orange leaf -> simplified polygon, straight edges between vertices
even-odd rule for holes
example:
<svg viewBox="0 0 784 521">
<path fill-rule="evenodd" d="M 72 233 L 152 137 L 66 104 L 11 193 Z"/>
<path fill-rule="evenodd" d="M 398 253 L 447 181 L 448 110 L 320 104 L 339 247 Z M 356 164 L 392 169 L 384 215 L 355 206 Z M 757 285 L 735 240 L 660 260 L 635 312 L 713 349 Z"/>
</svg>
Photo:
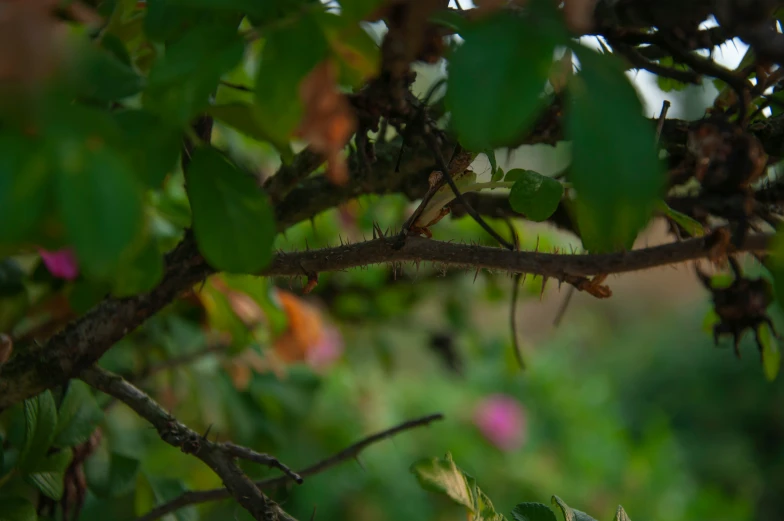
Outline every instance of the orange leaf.
<svg viewBox="0 0 784 521">
<path fill-rule="evenodd" d="M 337 88 L 337 66 L 330 60 L 325 60 L 315 67 L 300 84 L 299 95 L 305 110 L 305 114 L 295 135 L 308 141 L 314 151 L 325 156 L 327 160 L 327 178 L 335 184 L 345 184 L 348 180 L 348 169 L 342 152 L 356 129 L 356 121 L 355 116 L 346 98 Z"/>
</svg>

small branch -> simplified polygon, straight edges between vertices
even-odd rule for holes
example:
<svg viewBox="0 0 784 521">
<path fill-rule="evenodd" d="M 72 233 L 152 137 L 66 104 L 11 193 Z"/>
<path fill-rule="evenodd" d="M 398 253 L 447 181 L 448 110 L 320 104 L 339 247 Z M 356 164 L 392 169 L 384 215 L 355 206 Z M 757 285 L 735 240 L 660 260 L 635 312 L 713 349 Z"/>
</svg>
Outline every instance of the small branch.
<svg viewBox="0 0 784 521">
<path fill-rule="evenodd" d="M 701 79 L 699 74 L 691 70 L 682 70 L 664 66 L 649 60 L 643 56 L 634 48 L 609 40 L 613 47 L 620 54 L 625 57 L 632 66 L 633 69 L 642 69 L 662 77 L 669 78 L 684 83 L 700 85 Z"/>
<path fill-rule="evenodd" d="M 164 410 L 160 405 L 143 392 L 119 376 L 96 366 L 82 372 L 80 378 L 93 387 L 123 402 L 155 427 L 163 441 L 187 454 L 192 454 L 209 466 L 222 480 L 228 492 L 257 520 L 275 519 L 292 520 L 277 504 L 262 494 L 252 481 L 241 470 L 234 459 L 238 453 L 236 445 L 211 442 L 202 436 L 178 421 Z M 287 468 L 278 462 L 273 464 L 267 459 L 264 463 L 282 469 Z M 257 454 L 252 451 L 245 449 L 250 453 Z M 259 458 L 253 461 L 262 462 Z"/>
<path fill-rule="evenodd" d="M 660 140 L 662 131 L 666 120 L 666 116 L 670 108 L 671 104 L 668 100 L 664 100 L 663 102 L 661 111 L 657 125 L 656 132 L 656 142 L 658 146 Z"/>
<path fill-rule="evenodd" d="M 220 444 L 226 452 L 237 458 L 246 460 L 273 468 L 277 468 L 294 481 L 300 485 L 303 481 L 302 477 L 293 471 L 274 457 L 267 454 L 259 453 L 248 448 L 228 442 Z"/>
<path fill-rule="evenodd" d="M 457 186 L 441 153 L 435 137 L 431 133 L 428 137 L 430 146 L 438 167 L 444 173 L 444 178 L 449 185 L 453 192 L 457 201 L 461 204 L 469 215 L 497 241 L 507 249 L 513 252 L 514 246 L 502 237 L 470 206 Z"/>
<path fill-rule="evenodd" d="M 298 475 L 304 478 L 317 474 L 348 460 L 357 458 L 360 453 L 369 446 L 403 432 L 419 427 L 426 426 L 435 421 L 444 419 L 442 414 L 433 414 L 408 421 L 391 428 L 372 435 L 327 458 L 299 471 Z M 174 499 L 155 508 L 143 516 L 139 517 L 134 521 L 154 521 L 181 508 L 191 505 L 226 499 L 232 496 L 228 490 L 224 488 L 210 490 L 186 492 Z M 255 483 L 258 488 L 264 490 L 287 484 L 291 480 L 286 475 L 259 481 Z"/>
</svg>

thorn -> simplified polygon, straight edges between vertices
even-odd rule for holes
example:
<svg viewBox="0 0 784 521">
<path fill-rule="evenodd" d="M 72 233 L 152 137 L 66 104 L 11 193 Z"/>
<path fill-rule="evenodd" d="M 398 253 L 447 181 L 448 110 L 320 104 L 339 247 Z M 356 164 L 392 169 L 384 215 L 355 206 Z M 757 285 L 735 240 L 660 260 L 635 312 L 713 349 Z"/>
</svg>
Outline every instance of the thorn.
<svg viewBox="0 0 784 521">
<path fill-rule="evenodd" d="M 537 253 L 538 253 L 540 237 L 538 234 L 537 237 L 534 252 Z"/>
<path fill-rule="evenodd" d="M 305 238 L 305 241 L 306 251 L 309 251 L 310 250 L 307 238 Z"/>
<path fill-rule="evenodd" d="M 481 268 L 477 268 L 473 279 L 473 282 L 474 284 L 477 278 Z"/>
<path fill-rule="evenodd" d="M 540 294 L 540 301 L 542 300 L 545 289 L 547 282 L 550 279 L 547 277 L 543 276 L 541 289 Z"/>
<path fill-rule="evenodd" d="M 210 432 L 213 425 L 212 422 L 207 428 L 205 432 L 202 436 L 202 440 L 203 439 L 208 442 L 207 438 Z"/>
<path fill-rule="evenodd" d="M 339 235 L 339 240 L 342 247 L 344 245 L 343 241 L 342 236 Z"/>
</svg>

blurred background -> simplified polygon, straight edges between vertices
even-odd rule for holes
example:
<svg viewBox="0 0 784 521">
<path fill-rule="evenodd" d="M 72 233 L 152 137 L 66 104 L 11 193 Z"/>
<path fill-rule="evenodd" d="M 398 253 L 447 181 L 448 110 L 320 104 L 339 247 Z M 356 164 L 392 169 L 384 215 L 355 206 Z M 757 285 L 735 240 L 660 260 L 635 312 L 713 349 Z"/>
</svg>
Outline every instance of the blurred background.
<svg viewBox="0 0 784 521">
<path fill-rule="evenodd" d="M 508 274 L 449 270 L 424 265 L 378 266 L 321 276 L 313 294 L 303 296 L 303 280 L 212 277 L 198 293 L 199 306 L 179 303 L 107 354 L 105 367 L 127 374 L 151 373 L 143 382 L 177 417 L 194 427 L 275 455 L 293 468 L 303 468 L 375 432 L 420 415 L 442 412 L 446 419 L 370 447 L 357 458 L 297 485 L 270 492 L 296 517 L 307 520 L 316 508 L 316 520 L 461 520 L 465 514 L 450 502 L 421 490 L 408 469 L 415 460 L 451 452 L 457 464 L 474 476 L 500 512 L 508 513 L 518 501 L 543 501 L 555 493 L 580 510 L 608 518 L 620 502 L 633 519 L 777 521 L 784 506 L 784 384 L 765 381 L 751 335 L 743 339 L 743 360 L 736 360 L 726 338 L 716 349 L 710 336 L 709 296 L 687 264 L 610 278 L 613 297 L 604 301 L 576 292 L 559 325 L 554 324 L 568 291 L 552 285 L 541 291 L 541 279 L 526 278 L 516 318 L 528 368 L 521 374 L 514 359 L 509 322 L 512 280 Z M 132 487 L 112 498 L 89 497 L 82 519 L 129 519 L 186 489 L 220 487 L 216 477 L 201 463 L 163 444 L 144 423 L 121 405 L 111 408 L 104 427 L 104 449 L 140 460 L 142 472 Z M 370 237 L 374 221 L 384 228 L 398 227 L 415 205 L 400 197 L 367 197 L 291 229 L 277 241 L 281 250 L 312 248 Z M 637 83 L 650 108 L 671 99 L 673 116 L 696 120 L 716 97 L 712 85 L 665 93 L 643 76 Z M 568 163 L 568 147 L 532 146 L 497 155 L 503 169 L 526 168 L 552 175 Z M 524 250 L 578 249 L 580 243 L 548 226 L 516 223 Z M 169 519 L 251 519 L 235 503 L 226 501 L 185 508 Z M 242 137 L 219 127 L 217 138 L 265 172 L 275 171 L 273 152 L 248 146 Z M 445 219 L 433 228 L 435 238 L 486 242 L 486 236 L 470 219 Z M 639 238 L 640 246 L 672 240 L 658 222 Z M 417 87 L 422 96 L 443 71 L 421 67 Z M 171 368 L 163 362 L 192 354 L 192 362 Z M 490 177 L 484 155 L 473 165 L 478 174 Z M 247 465 L 254 478 L 275 475 Z M 755 262 L 745 263 L 750 273 L 760 272 Z"/>
<path fill-rule="evenodd" d="M 510 322 L 512 280 L 507 273 L 468 272 L 426 265 L 375 266 L 321 276 L 314 292 L 303 296 L 304 279 L 277 280 L 215 275 L 189 297 L 173 304 L 107 353 L 100 364 L 132 379 L 194 430 L 273 454 L 295 470 L 307 467 L 374 433 L 419 416 L 440 411 L 446 419 L 371 446 L 357 458 L 296 484 L 268 492 L 298 519 L 350 520 L 375 521 L 464 519 L 465 512 L 441 497 L 422 491 L 408 468 L 417 460 L 451 453 L 459 466 L 475 477 L 498 511 L 508 514 L 517 502 L 548 501 L 552 493 L 597 518 L 609 519 L 620 502 L 633 520 L 779 521 L 784 505 L 784 382 L 766 382 L 751 335 L 743 338 L 743 360 L 735 359 L 728 339 L 713 347 L 709 295 L 696 279 L 692 265 L 680 265 L 609 278 L 613 297 L 604 301 L 576 292 L 557 326 L 568 289 L 527 277 L 515 318 L 528 369 L 521 373 L 514 358 Z M 201 462 L 161 442 L 155 431 L 124 406 L 105 401 L 100 444 L 84 466 L 89 487 L 81 520 L 131 520 L 186 490 L 220 487 L 219 479 Z M 366 197 L 289 229 L 276 246 L 285 251 L 326 246 L 372 237 L 373 224 L 396 230 L 416 205 L 399 196 Z M 665 98 L 673 103 L 669 116 L 697 120 L 718 94 L 712 84 L 664 92 L 648 73 L 632 74 L 651 115 L 657 115 Z M 527 168 L 552 176 L 569 163 L 568 147 L 535 146 L 497 154 L 502 169 Z M 274 172 L 279 163 L 273 150 L 218 125 L 214 140 L 262 177 Z M 181 177 L 173 176 L 157 199 L 157 236 L 178 240 L 175 223 L 189 222 Z M 579 241 L 546 225 L 515 223 L 522 250 L 579 250 Z M 167 521 L 251 520 L 233 500 L 187 507 L 165 517 Z M 432 228 L 435 239 L 491 243 L 471 218 L 445 219 Z M 96 295 L 77 283 L 67 293 L 68 305 L 78 313 L 95 301 Z M 441 65 L 419 68 L 416 92 L 422 97 L 445 71 Z M 657 222 L 638 239 L 641 246 L 673 240 Z M 720 62 L 735 68 L 746 50 L 739 46 L 723 48 Z M 254 465 L 243 465 L 254 479 L 278 475 Z M 488 158 L 481 156 L 472 167 L 481 176 L 490 177 Z M 0 309 L 0 325 L 15 324 L 7 301 Z M 252 71 L 239 71 L 237 83 L 249 80 Z M 758 264 L 747 261 L 748 273 L 760 273 Z M 491 223 L 506 234 L 504 221 Z M 780 309 L 774 316 L 782 331 Z"/>
</svg>

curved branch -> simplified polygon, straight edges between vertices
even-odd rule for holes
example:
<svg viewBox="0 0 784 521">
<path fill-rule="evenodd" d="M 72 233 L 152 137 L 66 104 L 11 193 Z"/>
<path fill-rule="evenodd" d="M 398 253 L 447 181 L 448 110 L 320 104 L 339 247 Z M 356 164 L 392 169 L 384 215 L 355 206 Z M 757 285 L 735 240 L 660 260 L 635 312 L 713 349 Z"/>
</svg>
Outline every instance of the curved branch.
<svg viewBox="0 0 784 521">
<path fill-rule="evenodd" d="M 437 413 L 411 420 L 372 435 L 327 458 L 299 471 L 298 475 L 304 478 L 320 473 L 350 459 L 355 459 L 366 447 L 405 431 L 422 426 L 426 426 L 435 421 L 443 419 L 443 414 Z M 185 506 L 230 498 L 232 494 L 225 488 L 200 491 L 190 491 L 182 494 L 174 499 L 155 508 L 134 521 L 154 521 Z M 286 484 L 292 481 L 286 476 L 266 479 L 255 483 L 258 488 L 263 490 Z"/>
</svg>

